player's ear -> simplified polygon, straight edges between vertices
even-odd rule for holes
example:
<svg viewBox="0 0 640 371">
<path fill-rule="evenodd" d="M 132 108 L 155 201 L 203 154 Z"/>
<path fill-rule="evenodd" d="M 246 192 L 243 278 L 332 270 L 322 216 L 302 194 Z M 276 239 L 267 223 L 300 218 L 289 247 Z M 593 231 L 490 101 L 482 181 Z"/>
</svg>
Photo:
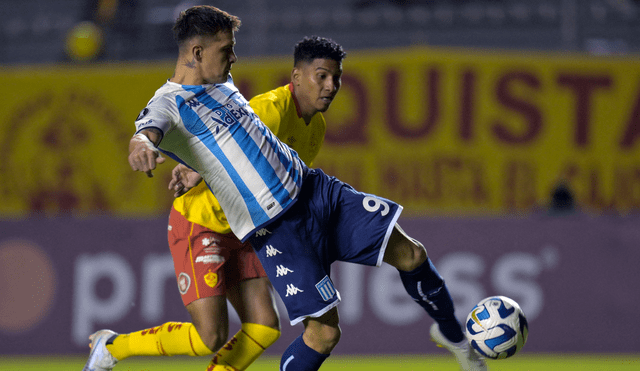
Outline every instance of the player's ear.
<svg viewBox="0 0 640 371">
<path fill-rule="evenodd" d="M 295 86 L 299 86 L 300 84 L 301 77 L 302 71 L 298 67 L 294 67 L 291 74 L 291 80 Z"/>
<path fill-rule="evenodd" d="M 201 45 L 197 45 L 197 44 L 192 47 L 192 54 L 193 58 L 199 62 L 203 61 L 202 60 L 202 55 L 203 49 Z"/>
</svg>

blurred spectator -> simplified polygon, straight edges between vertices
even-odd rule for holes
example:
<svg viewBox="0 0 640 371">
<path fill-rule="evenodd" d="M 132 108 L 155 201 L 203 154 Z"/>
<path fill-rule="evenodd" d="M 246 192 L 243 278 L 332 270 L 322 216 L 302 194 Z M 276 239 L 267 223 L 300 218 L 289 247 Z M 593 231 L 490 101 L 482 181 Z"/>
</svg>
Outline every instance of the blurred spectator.
<svg viewBox="0 0 640 371">
<path fill-rule="evenodd" d="M 575 202 L 573 194 L 571 190 L 567 184 L 563 182 L 556 186 L 553 190 L 551 194 L 551 199 L 549 207 L 549 212 L 554 215 L 565 214 L 571 213 L 575 211 Z"/>
</svg>

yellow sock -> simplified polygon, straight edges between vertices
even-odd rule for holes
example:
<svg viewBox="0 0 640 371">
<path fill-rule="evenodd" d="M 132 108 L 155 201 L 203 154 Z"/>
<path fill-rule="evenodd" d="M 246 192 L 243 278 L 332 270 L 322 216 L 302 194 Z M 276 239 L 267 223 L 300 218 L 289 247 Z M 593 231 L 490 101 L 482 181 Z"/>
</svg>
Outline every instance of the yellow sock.
<svg viewBox="0 0 640 371">
<path fill-rule="evenodd" d="M 202 341 L 195 327 L 190 323 L 168 322 L 160 326 L 128 334 L 122 334 L 117 336 L 112 344 L 106 345 L 109 351 L 117 360 L 122 360 L 131 356 L 168 356 L 179 355 L 200 356 L 209 355 L 213 353 Z"/>
<path fill-rule="evenodd" d="M 280 337 L 280 331 L 267 326 L 249 323 L 243 323 L 240 331 L 221 348 L 213 358 L 208 367 L 207 371 L 245 370 L 250 365 L 271 345 Z"/>
</svg>

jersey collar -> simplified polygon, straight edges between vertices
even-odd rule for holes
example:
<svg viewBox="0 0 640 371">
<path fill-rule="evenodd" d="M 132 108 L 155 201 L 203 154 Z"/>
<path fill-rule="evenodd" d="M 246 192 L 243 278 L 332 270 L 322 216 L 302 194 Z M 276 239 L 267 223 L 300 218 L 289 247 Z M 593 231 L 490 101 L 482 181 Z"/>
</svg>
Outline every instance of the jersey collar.
<svg viewBox="0 0 640 371">
<path fill-rule="evenodd" d="M 302 118 L 301 112 L 298 100 L 296 96 L 294 91 L 293 82 L 290 82 L 288 86 L 290 91 L 291 91 L 293 100 L 295 105 L 298 118 Z"/>
</svg>

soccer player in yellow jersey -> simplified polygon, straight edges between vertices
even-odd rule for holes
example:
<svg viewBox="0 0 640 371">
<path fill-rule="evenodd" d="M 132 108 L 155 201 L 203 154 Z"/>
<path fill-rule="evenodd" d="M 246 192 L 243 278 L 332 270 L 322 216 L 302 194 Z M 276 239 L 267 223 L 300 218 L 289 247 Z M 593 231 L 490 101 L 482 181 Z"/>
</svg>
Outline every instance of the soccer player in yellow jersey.
<svg viewBox="0 0 640 371">
<path fill-rule="evenodd" d="M 117 361 L 133 356 L 187 355 L 201 356 L 215 353 L 207 370 L 244 370 L 279 338 L 280 325 L 270 283 L 251 245 L 239 241 L 231 231 L 220 205 L 198 174 L 179 164 L 174 170 L 174 178 L 169 186 L 179 195 L 174 201 L 169 220 L 168 237 L 180 293 L 193 323 L 168 322 L 157 327 L 127 334 L 118 334 L 109 330 L 101 330 L 90 336 L 92 352 L 84 369 L 111 370 Z M 346 55 L 341 46 L 330 39 L 315 36 L 302 39 L 294 48 L 294 66 L 289 84 L 250 99 L 250 106 L 271 131 L 296 151 L 305 163 L 311 165 L 319 151 L 324 139 L 326 123 L 322 113 L 327 110 L 341 86 L 342 62 Z M 241 329 L 228 343 L 228 325 L 227 298 L 237 311 L 242 323 Z M 183 184 L 184 179 L 189 179 L 189 184 Z"/>
</svg>

